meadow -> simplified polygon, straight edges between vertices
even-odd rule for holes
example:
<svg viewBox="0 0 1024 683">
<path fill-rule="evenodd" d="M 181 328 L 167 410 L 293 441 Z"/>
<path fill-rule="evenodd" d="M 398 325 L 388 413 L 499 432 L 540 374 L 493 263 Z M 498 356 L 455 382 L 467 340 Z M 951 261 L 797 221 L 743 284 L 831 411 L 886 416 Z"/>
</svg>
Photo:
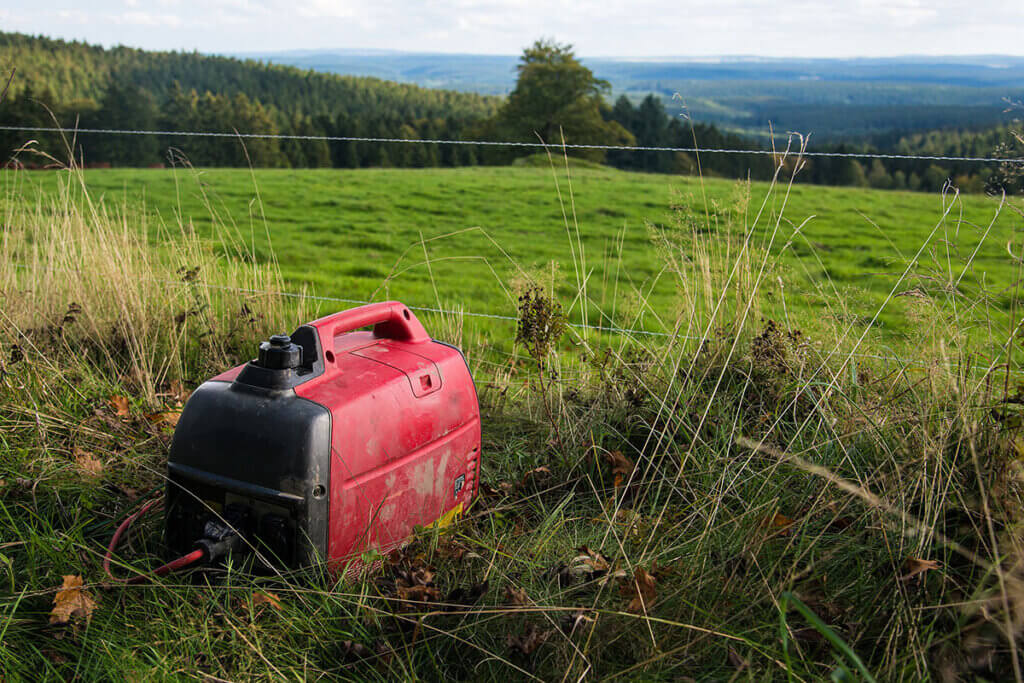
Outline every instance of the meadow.
<svg viewBox="0 0 1024 683">
<path fill-rule="evenodd" d="M 1024 635 L 1024 436 L 1016 334 L 1020 203 L 987 198 L 823 188 L 624 173 L 581 165 L 550 168 L 543 159 L 522 167 L 439 170 L 259 171 L 182 169 L 4 172 L 0 211 L 0 672 L 9 680 L 205 679 L 486 680 L 1021 680 Z M 447 528 L 418 531 L 408 546 L 356 576 L 333 576 L 318 566 L 291 573 L 256 571 L 245 560 L 158 578 L 149 571 L 165 556 L 159 514 L 143 520 L 114 556 L 113 572 L 143 580 L 129 587 L 104 573 L 102 553 L 120 520 L 161 494 L 173 423 L 199 381 L 251 358 L 258 340 L 350 303 L 314 298 L 401 299 L 411 305 L 463 309 L 443 315 L 420 311 L 431 334 L 464 347 L 477 385 L 484 426 L 480 497 L 462 518 Z M 570 323 L 642 328 L 665 336 L 575 328 Z M 473 311 L 509 316 L 510 320 L 472 317 Z"/>
<path fill-rule="evenodd" d="M 723 179 L 631 173 L 582 164 L 567 172 L 562 160 L 538 157 L 521 167 L 441 169 L 293 170 L 190 169 L 88 170 L 83 181 L 94 198 L 150 214 L 151 236 L 158 237 L 160 226 L 185 221 L 203 237 L 262 263 L 276 262 L 288 290 L 352 300 L 398 298 L 412 306 L 462 309 L 466 312 L 514 316 L 517 308 L 513 283 L 540 276 L 554 285 L 571 322 L 669 333 L 678 303 L 678 285 L 666 271 L 664 250 L 684 249 L 693 231 L 737 238 L 750 228 L 753 243 L 771 254 L 762 302 L 765 316 L 828 321 L 868 334 L 896 350 L 919 345 L 921 300 L 937 303 L 953 316 L 956 331 L 970 335 L 987 351 L 1004 342 L 1016 268 L 1005 247 L 1021 224 L 1014 211 L 992 198 L 798 185 L 770 192 L 768 183 L 742 183 Z M 499 345 L 509 326 L 476 319 L 472 324 Z M 54 174 L 38 172 L 23 181 L 48 193 L 54 189 Z M 987 305 L 964 309 L 956 300 L 983 298 Z"/>
</svg>

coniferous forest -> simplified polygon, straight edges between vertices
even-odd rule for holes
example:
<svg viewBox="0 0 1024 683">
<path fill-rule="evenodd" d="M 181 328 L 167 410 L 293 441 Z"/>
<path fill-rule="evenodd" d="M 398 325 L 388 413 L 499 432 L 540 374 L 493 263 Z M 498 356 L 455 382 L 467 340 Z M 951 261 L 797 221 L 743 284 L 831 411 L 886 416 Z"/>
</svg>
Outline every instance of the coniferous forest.
<svg viewBox="0 0 1024 683">
<path fill-rule="evenodd" d="M 720 130 L 716 126 L 669 115 L 661 97 L 652 94 L 639 101 L 623 96 L 610 102 L 610 87 L 576 59 L 571 47 L 540 41 L 523 51 L 516 88 L 507 98 L 426 88 L 365 77 L 343 76 L 254 61 L 182 52 L 155 52 L 123 47 L 110 48 L 10 33 L 0 33 L 0 64 L 6 76 L 14 75 L 0 109 L 0 125 L 164 131 L 161 135 L 112 135 L 81 133 L 66 141 L 56 134 L 0 130 L 0 149 L 6 162 L 41 167 L 47 161 L 23 146 L 54 152 L 72 145 L 76 157 L 87 166 L 152 166 L 187 161 L 198 166 L 321 167 L 442 167 L 509 163 L 539 150 L 532 148 L 257 138 L 197 137 L 174 135 L 175 131 L 444 140 L 545 142 L 715 149 L 764 149 L 764 143 Z M 965 191 L 1021 191 L 1020 165 L 917 160 L 894 160 L 808 157 L 798 177 L 802 182 L 934 191 L 949 181 Z M 872 152 L 933 156 L 1024 157 L 1024 148 L 1013 124 L 995 126 L 907 132 L 814 147 L 815 151 Z M 771 177 L 776 163 L 771 155 L 574 150 L 572 154 L 627 170 L 762 179 Z"/>
</svg>

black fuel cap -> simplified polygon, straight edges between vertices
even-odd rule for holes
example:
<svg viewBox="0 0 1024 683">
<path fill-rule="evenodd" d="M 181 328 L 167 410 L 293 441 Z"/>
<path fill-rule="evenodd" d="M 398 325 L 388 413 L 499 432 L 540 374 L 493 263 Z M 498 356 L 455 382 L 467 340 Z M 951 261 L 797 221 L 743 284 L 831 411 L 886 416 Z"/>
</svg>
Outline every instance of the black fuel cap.
<svg viewBox="0 0 1024 683">
<path fill-rule="evenodd" d="M 292 369 L 300 366 L 302 361 L 302 347 L 292 343 L 289 335 L 272 335 L 269 340 L 261 343 L 259 347 L 258 364 L 263 367 L 270 369 Z"/>
</svg>

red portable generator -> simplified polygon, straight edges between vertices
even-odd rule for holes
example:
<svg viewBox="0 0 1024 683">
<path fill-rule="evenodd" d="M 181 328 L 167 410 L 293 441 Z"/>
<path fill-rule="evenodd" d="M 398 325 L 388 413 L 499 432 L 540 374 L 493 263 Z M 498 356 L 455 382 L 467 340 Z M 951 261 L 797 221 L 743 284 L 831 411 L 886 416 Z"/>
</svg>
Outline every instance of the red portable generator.
<svg viewBox="0 0 1024 683">
<path fill-rule="evenodd" d="M 409 308 L 398 302 L 385 302 L 336 313 L 260 344 L 258 358 L 205 382 L 191 395 L 177 424 L 169 457 L 166 508 L 166 538 L 172 549 L 181 553 L 202 549 L 208 562 L 233 550 L 255 552 L 279 567 L 297 567 L 326 560 L 335 571 L 372 549 L 384 553 L 403 544 L 417 525 L 447 522 L 461 511 L 476 494 L 481 432 L 478 401 L 467 363 L 458 348 L 431 339 Z M 373 325 L 372 332 L 355 330 Z"/>
</svg>

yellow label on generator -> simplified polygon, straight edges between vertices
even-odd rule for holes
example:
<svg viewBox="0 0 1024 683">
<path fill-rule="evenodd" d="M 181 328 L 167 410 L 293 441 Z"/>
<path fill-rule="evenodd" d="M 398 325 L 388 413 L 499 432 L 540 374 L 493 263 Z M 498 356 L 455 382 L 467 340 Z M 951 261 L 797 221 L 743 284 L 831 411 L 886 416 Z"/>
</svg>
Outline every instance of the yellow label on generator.
<svg viewBox="0 0 1024 683">
<path fill-rule="evenodd" d="M 457 505 L 433 522 L 430 526 L 440 529 L 446 528 L 462 514 L 464 508 L 463 506 L 463 502 L 460 501 Z"/>
</svg>

